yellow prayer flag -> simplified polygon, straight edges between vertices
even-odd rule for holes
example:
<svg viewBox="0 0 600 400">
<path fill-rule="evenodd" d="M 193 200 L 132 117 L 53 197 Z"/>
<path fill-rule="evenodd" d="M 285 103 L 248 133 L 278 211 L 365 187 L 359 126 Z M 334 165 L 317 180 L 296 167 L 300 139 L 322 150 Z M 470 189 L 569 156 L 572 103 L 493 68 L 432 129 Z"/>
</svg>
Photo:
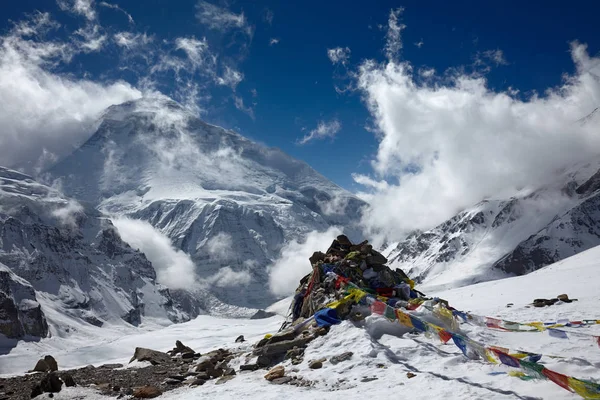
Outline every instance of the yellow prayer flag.
<svg viewBox="0 0 600 400">
<path fill-rule="evenodd" d="M 570 388 L 574 390 L 574 391 L 585 399 L 600 399 L 600 385 L 590 382 L 589 383 L 572 377 L 568 377 L 568 384 Z"/>
<path fill-rule="evenodd" d="M 414 326 L 413 325 L 410 319 L 409 315 L 399 310 L 396 310 L 396 314 L 399 322 L 401 325 L 407 326 L 412 328 Z"/>
</svg>

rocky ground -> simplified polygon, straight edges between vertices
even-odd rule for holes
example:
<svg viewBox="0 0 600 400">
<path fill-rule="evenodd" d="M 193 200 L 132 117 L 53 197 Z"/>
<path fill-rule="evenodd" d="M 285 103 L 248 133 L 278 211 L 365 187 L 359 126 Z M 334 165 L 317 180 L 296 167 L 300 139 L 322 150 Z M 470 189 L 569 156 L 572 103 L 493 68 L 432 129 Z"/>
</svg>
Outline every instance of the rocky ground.
<svg viewBox="0 0 600 400">
<path fill-rule="evenodd" d="M 327 329 L 312 325 L 301 331 L 290 329 L 264 339 L 246 351 L 233 352 L 226 349 L 219 349 L 203 354 L 198 353 L 178 340 L 174 348 L 166 353 L 140 347 L 136 348 L 129 365 L 115 364 L 107 364 L 96 367 L 91 365 L 77 369 L 63 371 L 59 369 L 59 363 L 51 356 L 46 356 L 37 363 L 33 370 L 24 375 L 4 379 L 0 379 L 0 400 L 22 400 L 36 397 L 43 398 L 51 398 L 65 386 L 80 386 L 94 388 L 100 393 L 113 397 L 126 399 L 159 397 L 163 392 L 184 386 L 200 386 L 213 379 L 216 384 L 222 384 L 234 378 L 239 373 L 264 369 L 266 379 L 273 384 L 287 384 L 299 386 L 311 386 L 310 382 L 287 371 L 281 365 L 272 367 L 285 359 L 291 359 L 293 364 L 303 362 L 304 347 L 317 336 L 327 334 Z M 321 367 L 324 360 L 309 360 L 310 368 L 317 369 Z M 240 336 L 235 342 L 244 342 L 244 337 Z M 352 355 L 345 354 L 340 361 L 348 358 Z"/>
</svg>

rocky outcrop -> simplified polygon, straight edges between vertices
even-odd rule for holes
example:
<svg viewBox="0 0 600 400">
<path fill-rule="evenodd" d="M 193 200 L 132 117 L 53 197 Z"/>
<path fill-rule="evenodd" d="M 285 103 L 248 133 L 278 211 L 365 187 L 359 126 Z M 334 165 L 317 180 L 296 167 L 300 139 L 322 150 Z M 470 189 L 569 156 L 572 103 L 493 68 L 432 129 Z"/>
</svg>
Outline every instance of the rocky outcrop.
<svg viewBox="0 0 600 400">
<path fill-rule="evenodd" d="M 0 167 L 0 260 L 2 264 L 0 284 L 0 313 L 6 314 L 1 320 L 8 337 L 45 336 L 49 328 L 43 316 L 45 308 L 50 307 L 96 326 L 102 326 L 107 319 L 119 318 L 138 326 L 145 314 L 177 322 L 190 317 L 177 309 L 167 290 L 156 283 L 156 272 L 145 256 L 122 241 L 114 226 L 102 215 L 93 209 L 86 208 L 52 188 L 37 182 L 28 176 Z M 145 297 L 151 297 L 152 301 L 146 304 Z"/>
<path fill-rule="evenodd" d="M 44 337 L 48 336 L 48 325 L 44 314 L 39 303 L 37 301 L 35 291 L 31 285 L 23 279 L 14 274 L 8 267 L 0 263 L 0 332 L 9 338 L 20 338 L 25 336 Z"/>
</svg>

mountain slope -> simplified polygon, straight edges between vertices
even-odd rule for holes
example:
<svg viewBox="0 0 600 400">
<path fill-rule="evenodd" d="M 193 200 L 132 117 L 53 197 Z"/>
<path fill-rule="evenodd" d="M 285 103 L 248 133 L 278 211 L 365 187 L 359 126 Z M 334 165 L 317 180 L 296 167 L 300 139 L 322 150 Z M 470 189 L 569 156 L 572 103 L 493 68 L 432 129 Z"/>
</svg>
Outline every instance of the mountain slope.
<svg viewBox="0 0 600 400">
<path fill-rule="evenodd" d="M 495 199 L 485 200 L 429 231 L 414 233 L 395 247 L 388 255 L 392 265 L 403 269 L 433 290 L 466 285 L 476 282 L 503 278 L 509 275 L 522 275 L 600 244 L 600 162 L 594 161 L 558 173 L 554 182 L 535 188 L 527 188 L 508 199 Z"/>
<path fill-rule="evenodd" d="M 41 303 L 41 310 L 36 318 L 36 329 L 25 328 L 11 336 L 35 335 L 44 336 L 44 313 L 48 319 L 52 332 L 56 333 L 68 328 L 57 323 L 46 314 L 57 312 L 99 327 L 108 321 L 117 322 L 121 319 L 133 325 L 139 325 L 145 315 L 167 321 L 179 321 L 187 317 L 173 308 L 172 300 L 167 289 L 156 284 L 156 274 L 150 262 L 139 252 L 131 248 L 121 240 L 113 225 L 93 209 L 85 209 L 76 202 L 63 196 L 59 191 L 39 183 L 26 175 L 0 167 L 0 273 L 9 277 L 8 287 L 1 290 L 7 299 L 12 292 L 13 303 L 18 309 L 31 314 L 38 313 L 36 303 Z M 27 294 L 18 299 L 14 292 Z"/>
<path fill-rule="evenodd" d="M 178 400 L 202 398 L 219 399 L 228 397 L 253 398 L 249 393 L 259 393 L 263 399 L 306 398 L 363 399 L 367 397 L 387 398 L 391 393 L 404 392 L 412 399 L 577 399 L 582 398 L 547 380 L 522 380 L 508 374 L 516 369 L 479 360 L 468 360 L 451 341 L 444 345 L 437 336 L 408 333 L 406 328 L 381 316 L 369 315 L 362 322 L 346 321 L 331 327 L 328 334 L 314 340 L 305 349 L 303 362 L 293 366 L 290 359 L 283 361 L 286 375 L 300 377 L 311 382 L 310 386 L 276 385 L 264 379 L 265 370 L 238 372 L 233 379 L 223 384 L 206 383 L 195 387 L 183 384 L 176 389 L 163 394 L 161 398 Z M 86 342 L 78 342 L 76 336 L 70 339 L 44 340 L 40 344 L 22 343 L 8 355 L 0 355 L 0 374 L 17 374 L 25 371 L 35 364 L 40 354 L 53 354 L 63 369 L 110 363 L 127 363 L 137 345 L 163 351 L 170 350 L 177 339 L 203 354 L 218 348 L 234 349 L 243 355 L 229 363 L 235 369 L 248 362 L 243 353 L 253 351 L 253 345 L 267 334 L 276 332 L 284 319 L 278 315 L 265 320 L 229 319 L 205 315 L 194 320 L 150 332 L 125 335 L 93 327 Z M 599 296 L 596 283 L 599 268 L 600 246 L 527 275 L 473 285 L 434 294 L 448 300 L 457 309 L 481 315 L 522 322 L 537 321 L 577 320 L 597 318 Z M 555 337 L 545 332 L 506 332 L 460 323 L 460 329 L 471 338 L 489 346 L 496 345 L 543 354 L 542 362 L 549 370 L 598 382 L 600 357 L 593 335 L 600 334 L 600 326 L 567 328 L 569 339 Z M 59 395 L 66 399 L 103 399 L 96 388 L 64 388 Z M 578 301 L 539 308 L 528 305 L 536 297 L 549 298 L 564 292 Z M 332 357 L 349 351 L 353 353 L 347 361 L 332 363 Z M 326 359 L 321 369 L 310 369 L 309 360 Z M 248 340 L 243 343 L 233 343 L 241 333 Z M 507 309 L 507 302 L 515 304 Z"/>
<path fill-rule="evenodd" d="M 257 144 L 233 132 L 207 124 L 193 116 L 176 103 L 166 98 L 145 98 L 109 108 L 100 121 L 96 132 L 82 147 L 50 169 L 51 175 L 60 179 L 66 193 L 78 199 L 92 204 L 113 217 L 125 217 L 146 220 L 170 238 L 174 245 L 191 256 L 201 281 L 217 287 L 214 292 L 222 300 L 235 305 L 264 307 L 274 300 L 267 290 L 267 267 L 278 255 L 282 245 L 288 241 L 300 239 L 313 230 L 325 231 L 331 225 L 341 225 L 349 236 L 358 238 L 359 209 L 364 205 L 362 201 L 329 181 L 304 163 L 289 157 L 281 151 Z"/>
</svg>

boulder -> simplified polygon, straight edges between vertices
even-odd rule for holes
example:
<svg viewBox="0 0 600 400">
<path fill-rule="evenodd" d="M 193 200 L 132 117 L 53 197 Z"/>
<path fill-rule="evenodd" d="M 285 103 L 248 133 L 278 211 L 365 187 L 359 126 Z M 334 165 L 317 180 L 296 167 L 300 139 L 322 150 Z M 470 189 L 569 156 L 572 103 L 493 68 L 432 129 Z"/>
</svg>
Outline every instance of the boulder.
<svg viewBox="0 0 600 400">
<path fill-rule="evenodd" d="M 281 365 L 280 365 L 271 369 L 264 377 L 265 379 L 269 381 L 273 381 L 275 379 L 283 377 L 285 373 L 285 368 Z"/>
<path fill-rule="evenodd" d="M 50 371 L 57 371 L 58 369 L 57 361 L 50 355 L 46 355 L 44 358 L 44 360 L 48 366 Z"/>
<path fill-rule="evenodd" d="M 285 384 L 293 380 L 293 378 L 288 376 L 285 376 L 271 380 L 271 383 L 274 384 Z"/>
<path fill-rule="evenodd" d="M 190 354 L 194 355 L 195 351 L 189 347 L 183 344 L 181 341 L 177 340 L 175 346 L 172 350 L 168 351 L 167 353 L 173 356 L 178 354 L 182 354 L 182 356 L 185 354 Z"/>
<path fill-rule="evenodd" d="M 262 319 L 269 318 L 276 315 L 276 314 L 272 312 L 268 312 L 264 310 L 259 310 L 249 319 Z"/>
<path fill-rule="evenodd" d="M 50 370 L 50 368 L 44 359 L 40 359 L 36 364 L 33 370 L 29 371 L 32 372 L 46 372 Z"/>
<path fill-rule="evenodd" d="M 54 372 L 50 372 L 44 377 L 40 383 L 41 388 L 44 392 L 53 393 L 57 393 L 61 391 L 63 382 L 59 378 Z"/>
<path fill-rule="evenodd" d="M 323 361 L 321 360 L 314 360 L 309 363 L 309 368 L 314 369 L 318 369 L 322 368 L 323 364 Z"/>
<path fill-rule="evenodd" d="M 206 380 L 201 378 L 197 378 L 189 385 L 192 386 L 200 386 L 205 384 L 206 382 Z"/>
<path fill-rule="evenodd" d="M 417 375 L 411 372 L 407 372 L 406 376 L 410 379 L 417 376 Z"/>
<path fill-rule="evenodd" d="M 140 347 L 136 347 L 133 357 L 131 358 L 130 363 L 135 360 L 142 361 L 149 361 L 152 365 L 156 365 L 171 362 L 170 356 L 166 353 L 158 351 Z"/>
<path fill-rule="evenodd" d="M 353 355 L 353 353 L 351 352 L 347 352 L 331 357 L 329 361 L 334 365 L 339 363 L 345 361 L 349 360 Z"/>
<path fill-rule="evenodd" d="M 72 387 L 76 386 L 76 383 L 74 379 L 71 375 L 67 373 L 63 373 L 61 376 L 61 378 L 64 383 L 66 387 Z"/>
<path fill-rule="evenodd" d="M 236 344 L 237 343 L 241 343 L 245 341 L 245 339 L 243 335 L 241 335 L 239 336 L 235 339 Z"/>
<path fill-rule="evenodd" d="M 254 355 L 264 355 L 269 357 L 283 355 L 289 350 L 295 347 L 303 347 L 315 338 L 313 337 L 315 336 L 309 335 L 290 340 L 286 340 L 278 342 L 272 343 L 267 344 L 260 348 L 254 350 Z"/>
<path fill-rule="evenodd" d="M 160 396 L 163 392 L 158 388 L 154 386 L 144 386 L 134 389 L 133 393 L 133 397 L 136 398 L 154 398 Z"/>
<path fill-rule="evenodd" d="M 255 364 L 246 364 L 240 366 L 240 371 L 254 371 L 260 368 L 259 365 Z"/>
</svg>

